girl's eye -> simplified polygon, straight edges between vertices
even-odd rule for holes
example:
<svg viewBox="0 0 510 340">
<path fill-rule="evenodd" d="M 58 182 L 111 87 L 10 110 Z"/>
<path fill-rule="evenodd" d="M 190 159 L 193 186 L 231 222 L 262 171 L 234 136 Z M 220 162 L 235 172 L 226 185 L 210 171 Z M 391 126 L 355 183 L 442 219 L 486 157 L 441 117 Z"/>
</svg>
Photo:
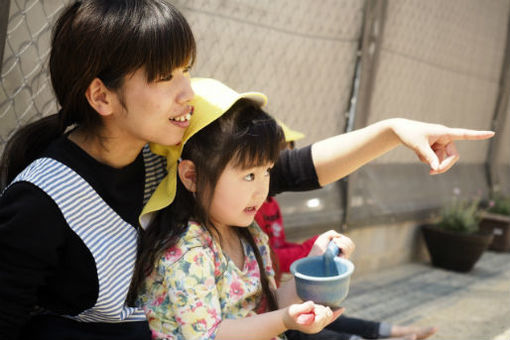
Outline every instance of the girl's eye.
<svg viewBox="0 0 510 340">
<path fill-rule="evenodd" d="M 263 175 L 267 176 L 265 177 L 270 176 L 271 170 L 273 168 L 268 168 L 265 172 L 265 174 Z"/>
<path fill-rule="evenodd" d="M 255 174 L 253 173 L 251 173 L 245 176 L 244 177 L 243 179 L 247 181 L 253 181 L 255 178 Z"/>
<path fill-rule="evenodd" d="M 184 68 L 183 72 L 185 73 L 189 73 L 190 72 L 192 67 L 190 66 L 188 66 Z"/>
</svg>

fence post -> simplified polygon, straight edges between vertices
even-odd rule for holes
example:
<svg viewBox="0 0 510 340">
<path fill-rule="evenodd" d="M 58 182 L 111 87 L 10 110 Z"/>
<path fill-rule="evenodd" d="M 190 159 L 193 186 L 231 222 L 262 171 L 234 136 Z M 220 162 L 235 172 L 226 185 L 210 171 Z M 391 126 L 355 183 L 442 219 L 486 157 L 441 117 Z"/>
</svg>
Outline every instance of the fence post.
<svg viewBox="0 0 510 340">
<path fill-rule="evenodd" d="M 353 83 L 353 95 L 351 99 L 351 105 L 346 125 L 346 132 L 363 127 L 367 125 L 374 78 L 377 67 L 377 63 L 386 14 L 387 4 L 387 0 L 380 0 L 376 1 L 368 0 L 365 4 L 365 8 L 363 28 L 361 40 L 361 47 L 360 56 L 355 73 L 357 76 Z M 351 195 L 350 188 L 350 175 L 340 181 L 342 199 L 344 206 L 344 211 L 342 225 L 344 231 L 347 227 Z"/>
<path fill-rule="evenodd" d="M 10 0 L 0 0 L 0 75 L 2 70 L 3 60 L 4 48 L 6 39 L 6 35 L 8 24 L 10 4 Z"/>
<path fill-rule="evenodd" d="M 379 1 L 367 1 L 367 7 L 365 15 L 365 21 L 363 31 L 361 54 L 361 58 L 359 91 L 356 105 L 354 129 L 358 129 L 367 125 L 373 86 L 374 80 L 377 68 L 379 56 L 381 40 L 383 34 L 387 5 L 387 0 L 381 0 Z"/>
<path fill-rule="evenodd" d="M 491 124 L 491 129 L 496 132 L 495 136 L 490 140 L 488 150 L 486 162 L 486 167 L 488 184 L 491 195 L 500 191 L 500 181 L 498 169 L 498 159 L 499 152 L 503 138 L 503 132 L 506 120 L 509 114 L 510 84 L 510 13 L 508 14 L 506 45 L 504 53 L 504 58 L 500 75 L 499 87 L 497 100 Z"/>
</svg>

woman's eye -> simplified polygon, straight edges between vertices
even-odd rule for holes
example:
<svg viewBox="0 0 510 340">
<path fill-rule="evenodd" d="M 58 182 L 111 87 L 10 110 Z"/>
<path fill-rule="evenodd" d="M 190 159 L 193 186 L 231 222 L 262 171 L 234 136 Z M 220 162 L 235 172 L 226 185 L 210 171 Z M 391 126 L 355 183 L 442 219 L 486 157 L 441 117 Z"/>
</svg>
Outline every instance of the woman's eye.
<svg viewBox="0 0 510 340">
<path fill-rule="evenodd" d="M 255 178 L 255 174 L 253 173 L 251 173 L 249 174 L 245 176 L 244 175 L 244 180 L 249 181 L 253 181 Z"/>
<path fill-rule="evenodd" d="M 188 73 L 191 72 L 191 68 L 193 67 L 189 66 L 186 66 L 188 67 L 185 67 L 183 71 L 184 73 Z"/>
<path fill-rule="evenodd" d="M 160 80 L 161 81 L 170 81 L 173 77 L 173 76 L 171 73 L 170 75 L 162 77 Z"/>
<path fill-rule="evenodd" d="M 265 174 L 263 175 L 267 176 L 265 177 L 270 176 L 271 170 L 273 168 L 268 168 L 265 172 Z"/>
</svg>

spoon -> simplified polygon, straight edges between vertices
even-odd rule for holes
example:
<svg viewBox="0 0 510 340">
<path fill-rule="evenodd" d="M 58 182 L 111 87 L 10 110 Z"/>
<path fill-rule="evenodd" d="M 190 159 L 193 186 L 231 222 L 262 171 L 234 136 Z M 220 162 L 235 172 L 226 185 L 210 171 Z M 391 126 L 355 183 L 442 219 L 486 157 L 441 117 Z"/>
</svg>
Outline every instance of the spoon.
<svg viewBox="0 0 510 340">
<path fill-rule="evenodd" d="M 325 276 L 334 276 L 339 275 L 339 273 L 336 265 L 334 260 L 336 256 L 340 253 L 340 249 L 339 248 L 334 242 L 335 241 L 330 241 L 326 250 L 323 255 L 324 270 Z"/>
</svg>

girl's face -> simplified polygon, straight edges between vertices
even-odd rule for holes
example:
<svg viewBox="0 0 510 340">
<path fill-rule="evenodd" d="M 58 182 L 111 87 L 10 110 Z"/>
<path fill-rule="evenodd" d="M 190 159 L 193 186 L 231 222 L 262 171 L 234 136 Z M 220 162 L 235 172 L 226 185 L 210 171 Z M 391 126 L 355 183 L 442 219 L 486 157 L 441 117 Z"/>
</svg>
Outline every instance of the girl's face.
<svg viewBox="0 0 510 340">
<path fill-rule="evenodd" d="M 131 75 L 126 77 L 121 90 L 117 96 L 117 101 L 115 105 L 115 113 L 107 119 L 114 119 L 118 134 L 122 138 L 123 144 L 132 142 L 136 145 L 145 145 L 148 141 L 164 145 L 175 145 L 180 143 L 185 131 L 188 126 L 193 109 L 189 104 L 194 95 L 190 82 L 189 69 L 184 67 L 175 69 L 170 77 L 152 82 L 147 84 L 144 68 L 139 69 Z"/>
<path fill-rule="evenodd" d="M 268 164 L 264 166 L 259 166 L 246 169 L 235 168 L 229 163 L 219 178 L 214 192 L 209 213 L 211 219 L 215 226 L 220 228 L 226 226 L 249 226 L 253 221 L 256 213 L 267 197 L 269 188 L 269 171 L 273 164 Z"/>
</svg>

